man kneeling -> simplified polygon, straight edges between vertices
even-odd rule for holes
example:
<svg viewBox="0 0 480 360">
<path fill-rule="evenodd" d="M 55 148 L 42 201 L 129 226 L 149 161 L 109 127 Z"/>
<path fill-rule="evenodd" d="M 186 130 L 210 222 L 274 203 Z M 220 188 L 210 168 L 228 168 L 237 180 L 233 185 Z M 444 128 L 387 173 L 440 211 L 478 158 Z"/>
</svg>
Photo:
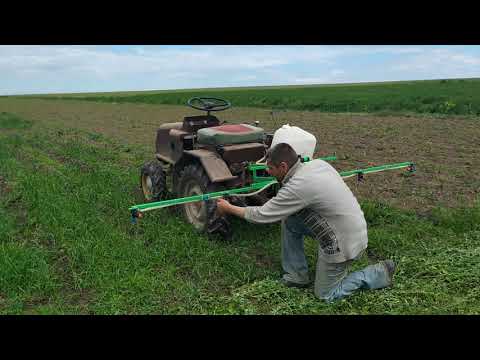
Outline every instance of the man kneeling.
<svg viewBox="0 0 480 360">
<path fill-rule="evenodd" d="M 275 177 L 282 186 L 276 195 L 262 206 L 241 207 L 235 206 L 223 199 L 216 200 L 218 211 L 223 214 L 232 214 L 253 223 L 263 224 L 281 221 L 282 251 L 282 266 L 285 273 L 280 281 L 286 286 L 307 287 L 310 283 L 307 263 L 304 251 L 304 235 L 310 236 L 318 241 L 319 247 L 314 289 L 315 296 L 328 301 L 332 301 L 351 294 L 358 289 L 377 289 L 391 286 L 395 266 L 392 260 L 382 261 L 358 271 L 348 274 L 348 268 L 352 261 L 359 258 L 368 245 L 366 220 L 357 200 L 340 175 L 329 163 L 319 159 L 302 164 L 293 147 L 285 143 L 279 143 L 267 152 L 267 170 L 270 175 Z"/>
</svg>

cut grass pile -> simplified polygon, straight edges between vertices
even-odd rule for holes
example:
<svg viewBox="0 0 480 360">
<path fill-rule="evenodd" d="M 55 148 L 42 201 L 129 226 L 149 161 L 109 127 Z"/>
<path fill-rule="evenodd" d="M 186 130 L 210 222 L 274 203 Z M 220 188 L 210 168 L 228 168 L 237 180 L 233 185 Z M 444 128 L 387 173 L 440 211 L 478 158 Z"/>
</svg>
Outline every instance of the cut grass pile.
<svg viewBox="0 0 480 360">
<path fill-rule="evenodd" d="M 164 104 L 185 105 L 190 98 L 200 96 L 218 97 L 228 99 L 234 106 L 309 111 L 318 111 L 332 113 L 393 113 L 397 114 L 406 113 L 441 114 L 472 115 L 480 115 L 480 98 L 476 94 L 480 94 L 480 79 L 446 79 L 442 80 L 405 81 L 395 82 L 322 85 L 235 88 L 159 91 L 157 92 L 149 91 L 132 93 L 72 94 L 41 96 L 35 96 L 47 99 L 69 99 L 94 101 L 98 102 Z"/>
<path fill-rule="evenodd" d="M 139 168 L 146 159 L 143 151 L 129 148 L 99 134 L 33 123 L 3 112 L 0 117 L 0 314 L 324 314 L 480 314 L 480 291 L 477 284 L 480 273 L 480 207 L 453 210 L 437 209 L 427 217 L 368 201 L 362 203 L 369 227 L 369 252 L 354 269 L 390 257 L 399 264 L 393 288 L 359 293 L 333 304 L 327 304 L 316 299 L 311 288 L 303 290 L 286 288 L 277 283 L 280 272 L 280 233 L 278 224 L 258 226 L 237 220 L 233 220 L 235 235 L 230 243 L 198 234 L 178 216 L 167 209 L 149 213 L 135 226 L 130 223 L 128 207 L 141 201 L 139 193 Z M 312 275 L 316 258 L 316 243 L 308 238 L 305 245 Z"/>
</svg>

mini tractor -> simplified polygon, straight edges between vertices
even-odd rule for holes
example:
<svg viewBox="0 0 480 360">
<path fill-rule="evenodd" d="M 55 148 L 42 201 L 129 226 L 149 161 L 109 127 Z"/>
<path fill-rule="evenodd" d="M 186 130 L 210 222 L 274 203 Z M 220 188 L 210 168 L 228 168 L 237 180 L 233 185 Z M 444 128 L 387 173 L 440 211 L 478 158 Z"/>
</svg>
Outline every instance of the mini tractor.
<svg viewBox="0 0 480 360">
<path fill-rule="evenodd" d="M 173 206 L 180 210 L 187 222 L 199 231 L 210 235 L 217 234 L 226 239 L 231 238 L 232 230 L 228 218 L 217 215 L 215 198 L 229 197 L 229 201 L 240 206 L 261 206 L 275 195 L 279 188 L 276 179 L 269 176 L 264 161 L 267 151 L 274 142 L 275 133 L 267 133 L 256 124 L 228 124 L 210 113 L 226 110 L 231 107 L 231 102 L 222 99 L 207 97 L 196 97 L 188 100 L 187 104 L 194 109 L 206 111 L 206 115 L 186 116 L 182 122 L 166 123 L 160 126 L 156 135 L 156 149 L 155 160 L 147 162 L 141 169 L 140 183 L 146 203 L 129 207 L 133 224 L 148 211 Z M 411 162 L 404 162 L 348 171 L 339 174 L 343 177 L 357 176 L 360 182 L 365 174 L 381 171 L 405 168 L 410 172 L 415 172 L 415 165 Z M 308 157 L 299 155 L 301 161 L 315 161 Z M 328 161 L 336 160 L 335 156 L 319 158 Z"/>
</svg>

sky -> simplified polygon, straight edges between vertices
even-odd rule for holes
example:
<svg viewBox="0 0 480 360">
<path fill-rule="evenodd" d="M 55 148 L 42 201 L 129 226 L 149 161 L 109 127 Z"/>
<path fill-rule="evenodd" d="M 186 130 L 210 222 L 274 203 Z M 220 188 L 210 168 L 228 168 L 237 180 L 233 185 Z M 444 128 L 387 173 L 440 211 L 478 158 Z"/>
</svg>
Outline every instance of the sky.
<svg viewBox="0 0 480 360">
<path fill-rule="evenodd" d="M 126 91 L 184 89 L 220 87 L 320 84 L 459 78 L 480 78 L 480 46 L 395 45 L 371 46 L 354 45 L 350 46 L 340 45 L 195 45 L 150 45 L 118 46 L 102 45 L 82 46 L 56 45 L 48 46 L 36 45 L 28 46 L 0 45 L 0 95 Z"/>
</svg>

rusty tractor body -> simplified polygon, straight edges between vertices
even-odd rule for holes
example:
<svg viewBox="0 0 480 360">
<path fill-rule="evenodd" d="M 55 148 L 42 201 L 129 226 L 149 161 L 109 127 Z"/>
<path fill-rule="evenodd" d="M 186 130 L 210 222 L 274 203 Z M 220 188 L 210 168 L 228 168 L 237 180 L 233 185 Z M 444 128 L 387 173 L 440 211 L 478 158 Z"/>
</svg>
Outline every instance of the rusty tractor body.
<svg viewBox="0 0 480 360">
<path fill-rule="evenodd" d="M 250 185 L 253 181 L 247 167 L 249 163 L 256 162 L 264 158 L 272 140 L 272 134 L 266 134 L 262 128 L 248 124 L 226 124 L 209 112 L 226 110 L 231 106 L 228 101 L 214 98 L 193 98 L 188 101 L 188 105 L 195 109 L 207 111 L 207 115 L 187 116 L 180 122 L 166 123 L 160 126 L 156 135 L 156 149 L 155 160 L 146 163 L 141 169 L 141 185 L 145 199 L 149 201 L 159 201 L 169 198 L 193 196 L 210 192 Z M 211 234 L 218 233 L 225 237 L 230 235 L 231 231 L 227 219 L 217 216 L 215 202 L 208 201 L 179 205 L 184 216 L 197 230 Z M 274 195 L 273 190 L 267 190 L 251 197 L 232 200 L 240 205 L 261 205 Z"/>
</svg>

